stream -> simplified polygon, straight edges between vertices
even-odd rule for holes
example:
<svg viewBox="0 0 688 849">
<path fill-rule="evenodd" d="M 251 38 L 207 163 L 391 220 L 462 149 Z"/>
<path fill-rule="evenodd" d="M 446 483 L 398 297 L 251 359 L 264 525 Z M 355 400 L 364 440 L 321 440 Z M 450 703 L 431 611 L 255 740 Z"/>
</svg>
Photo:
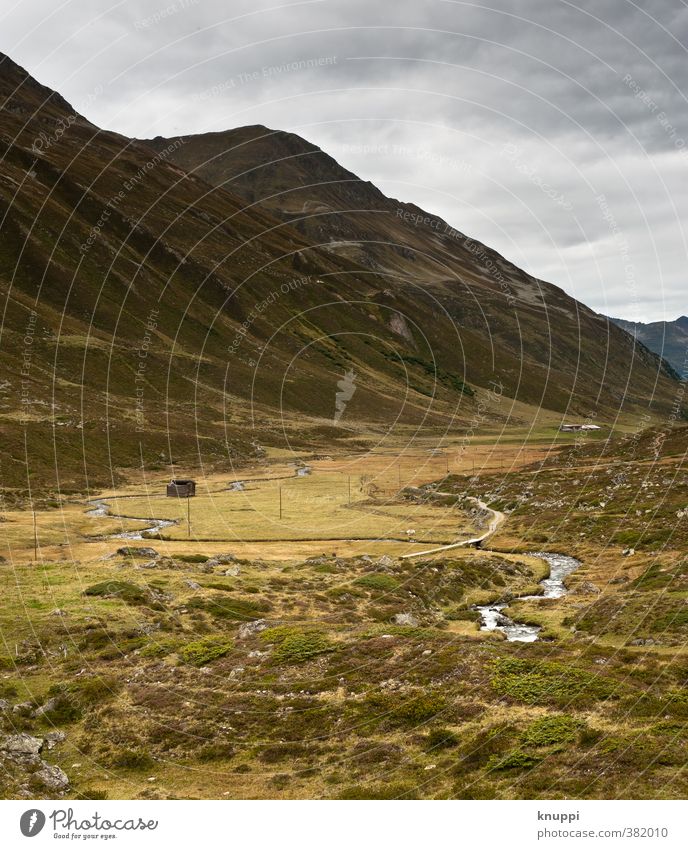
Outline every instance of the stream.
<svg viewBox="0 0 688 849">
<path fill-rule="evenodd" d="M 502 613 L 503 609 L 509 606 L 510 602 L 476 606 L 482 618 L 481 630 L 486 631 L 500 630 L 505 634 L 508 641 L 531 642 L 536 641 L 541 628 L 539 626 L 516 622 Z M 539 600 L 545 598 L 560 598 L 565 595 L 567 591 L 563 580 L 582 564 L 576 559 L 566 555 L 543 552 L 530 552 L 530 556 L 541 558 L 549 564 L 550 572 L 548 577 L 539 582 L 543 590 L 543 594 L 520 596 L 512 600 Z"/>
<path fill-rule="evenodd" d="M 130 531 L 107 535 L 103 538 L 108 539 L 145 540 L 144 533 L 156 533 L 167 527 L 177 524 L 176 520 L 170 520 L 147 518 L 134 518 L 110 513 L 109 505 L 104 501 L 95 500 L 97 501 L 90 502 L 95 506 L 86 512 L 86 515 L 93 517 L 105 517 L 130 521 L 141 522 L 147 523 L 147 526 L 135 531 Z"/>
</svg>

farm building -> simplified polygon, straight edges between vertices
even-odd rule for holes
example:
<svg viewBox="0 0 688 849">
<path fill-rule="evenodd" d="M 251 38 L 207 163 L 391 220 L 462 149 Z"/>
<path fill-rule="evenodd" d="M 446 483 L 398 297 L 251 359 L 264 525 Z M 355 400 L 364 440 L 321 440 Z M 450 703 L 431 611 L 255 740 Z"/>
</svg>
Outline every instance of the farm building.
<svg viewBox="0 0 688 849">
<path fill-rule="evenodd" d="M 602 429 L 600 425 L 586 424 L 561 424 L 560 430 L 563 432 L 596 431 Z"/>
<path fill-rule="evenodd" d="M 195 496 L 196 492 L 196 484 L 194 480 L 188 479 L 172 479 L 168 485 L 166 491 L 167 497 L 187 498 Z"/>
</svg>

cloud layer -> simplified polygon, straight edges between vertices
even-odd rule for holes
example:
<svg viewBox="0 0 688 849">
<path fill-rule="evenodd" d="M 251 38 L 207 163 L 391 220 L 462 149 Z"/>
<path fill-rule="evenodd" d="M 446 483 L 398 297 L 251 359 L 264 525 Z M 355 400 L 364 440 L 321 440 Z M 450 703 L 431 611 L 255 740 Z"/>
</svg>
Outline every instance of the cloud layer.
<svg viewBox="0 0 688 849">
<path fill-rule="evenodd" d="M 139 137 L 193 133 L 258 123 L 299 133 L 335 156 L 343 165 L 395 197 L 416 203 L 487 243 L 535 275 L 553 282 L 601 312 L 631 319 L 656 320 L 688 313 L 686 247 L 688 152 L 688 61 L 688 7 L 680 0 L 569 2 L 562 0 L 494 0 L 489 5 L 448 0 L 306 0 L 302 2 L 191 0 L 120 2 L 25 0 L 0 15 L 3 50 L 101 126 Z"/>
</svg>

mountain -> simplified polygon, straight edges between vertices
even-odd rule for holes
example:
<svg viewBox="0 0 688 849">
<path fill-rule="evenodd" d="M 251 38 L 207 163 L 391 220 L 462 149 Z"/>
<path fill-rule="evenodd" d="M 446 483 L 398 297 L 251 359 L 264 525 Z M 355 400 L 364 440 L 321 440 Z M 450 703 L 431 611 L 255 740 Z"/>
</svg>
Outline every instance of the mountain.
<svg viewBox="0 0 688 849">
<path fill-rule="evenodd" d="M 346 170 L 321 149 L 293 133 L 272 130 L 260 125 L 185 137 L 169 158 L 186 171 L 242 197 L 248 208 L 268 210 L 329 254 L 388 279 L 385 295 L 392 309 L 410 289 L 411 315 L 429 297 L 459 331 L 468 382 L 483 387 L 499 376 L 510 396 L 533 404 L 581 415 L 595 408 L 608 415 L 612 409 L 639 407 L 650 399 L 661 406 L 668 369 L 647 350 L 618 332 L 615 325 L 549 283 L 533 278 L 490 248 L 456 230 L 438 216 L 384 195 L 374 186 Z M 159 137 L 146 142 L 159 151 L 180 140 Z M 656 395 L 653 385 L 656 376 L 659 381 Z"/>
<path fill-rule="evenodd" d="M 416 207 L 391 200 L 298 136 L 255 128 L 165 140 L 139 141 L 97 128 L 8 57 L 0 54 L 0 293 L 4 307 L 0 336 L 0 434 L 6 454 L 1 469 L 6 498 L 25 499 L 39 491 L 83 491 L 157 468 L 208 470 L 240 463 L 259 450 L 356 444 L 365 434 L 389 435 L 404 427 L 466 430 L 477 423 L 528 417 L 541 408 L 581 416 L 594 409 L 602 420 L 642 410 L 659 415 L 670 411 L 675 383 L 661 360 L 614 325 L 550 284 L 534 279 L 497 254 Z M 334 422 L 339 384 L 346 373 L 355 381 L 342 415 Z M 499 387 L 497 403 L 485 403 L 493 387 Z"/>
<path fill-rule="evenodd" d="M 649 349 L 665 359 L 682 378 L 688 378 L 688 316 L 682 316 L 671 322 L 660 321 L 649 323 L 634 322 L 616 318 L 609 319 L 639 340 Z"/>
</svg>

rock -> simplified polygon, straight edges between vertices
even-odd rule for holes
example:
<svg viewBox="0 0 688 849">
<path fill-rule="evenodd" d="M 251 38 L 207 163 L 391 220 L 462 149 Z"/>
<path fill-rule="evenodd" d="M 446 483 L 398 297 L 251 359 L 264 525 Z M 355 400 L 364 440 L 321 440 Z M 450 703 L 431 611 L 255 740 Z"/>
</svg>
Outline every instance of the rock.
<svg viewBox="0 0 688 849">
<path fill-rule="evenodd" d="M 213 573 L 214 568 L 210 560 L 200 566 L 200 571 L 205 574 L 209 574 Z"/>
<path fill-rule="evenodd" d="M 394 562 L 392 558 L 387 555 L 382 555 L 377 562 L 378 565 L 384 568 L 388 568 L 393 566 Z"/>
<path fill-rule="evenodd" d="M 592 583 L 588 581 L 584 581 L 577 585 L 570 593 L 577 595 L 594 594 L 598 594 L 602 591 L 597 586 Z"/>
<path fill-rule="evenodd" d="M 43 748 L 44 740 L 25 733 L 20 734 L 7 736 L 0 743 L 0 753 L 8 757 L 35 757 L 39 755 Z"/>
<path fill-rule="evenodd" d="M 259 619 L 244 623 L 240 627 L 238 633 L 238 639 L 242 640 L 247 639 L 254 635 L 263 631 L 268 627 L 265 619 Z"/>
<path fill-rule="evenodd" d="M 214 558 L 218 563 L 223 564 L 234 562 L 236 560 L 236 556 L 231 553 L 222 554 L 218 555 Z"/>
<path fill-rule="evenodd" d="M 11 707 L 11 704 L 8 700 L 4 699 L 0 699 L 0 712 L 2 712 L 9 711 Z"/>
<path fill-rule="evenodd" d="M 138 568 L 141 569 L 154 569 L 158 568 L 158 564 L 155 560 L 151 560 L 139 565 Z"/>
<path fill-rule="evenodd" d="M 42 768 L 32 775 L 32 780 L 41 784 L 48 790 L 54 793 L 62 793 L 68 790 L 70 785 L 69 779 L 62 769 L 56 766 L 42 762 Z"/>
<path fill-rule="evenodd" d="M 620 584 L 625 583 L 629 581 L 629 579 L 627 575 L 620 575 L 610 580 L 609 583 L 614 585 L 616 584 Z"/>
<path fill-rule="evenodd" d="M 33 715 L 37 718 L 43 716 L 48 713 L 54 710 L 59 705 L 59 701 L 56 697 L 51 698 L 38 708 L 37 708 Z"/>
<path fill-rule="evenodd" d="M 622 555 L 625 556 L 632 556 L 636 553 L 634 548 L 627 548 L 622 551 Z"/>
<path fill-rule="evenodd" d="M 66 611 L 62 609 L 56 608 L 49 613 L 49 616 L 64 616 L 66 615 Z"/>
<path fill-rule="evenodd" d="M 29 716 L 33 714 L 33 705 L 29 702 L 23 702 L 21 703 L 17 703 L 12 709 L 12 713 L 22 716 Z"/>
<path fill-rule="evenodd" d="M 398 625 L 416 627 L 420 624 L 418 619 L 413 614 L 409 613 L 398 613 L 393 616 L 393 622 Z"/>
<path fill-rule="evenodd" d="M 128 557 L 137 557 L 156 558 L 160 556 L 158 552 L 151 547 L 143 547 L 125 546 L 118 549 L 116 553 L 121 556 Z"/>
<path fill-rule="evenodd" d="M 49 732 L 51 733 L 46 734 L 45 739 L 45 744 L 49 750 L 53 749 L 53 748 L 66 740 L 66 736 L 65 732 L 61 731 Z"/>
<path fill-rule="evenodd" d="M 222 573 L 226 576 L 237 577 L 240 573 L 240 568 L 238 565 L 229 568 Z"/>
<path fill-rule="evenodd" d="M 190 589 L 195 590 L 199 590 L 201 589 L 201 585 L 197 582 L 192 580 L 187 580 L 184 582 Z"/>
</svg>

